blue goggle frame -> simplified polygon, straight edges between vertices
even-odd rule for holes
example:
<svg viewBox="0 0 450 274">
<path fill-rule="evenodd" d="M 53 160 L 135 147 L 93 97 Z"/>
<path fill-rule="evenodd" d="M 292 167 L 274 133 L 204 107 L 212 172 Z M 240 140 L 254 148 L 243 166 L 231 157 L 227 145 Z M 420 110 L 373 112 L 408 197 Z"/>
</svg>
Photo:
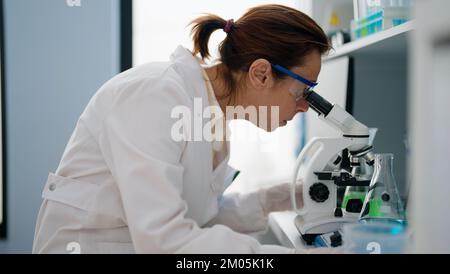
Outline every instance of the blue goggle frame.
<svg viewBox="0 0 450 274">
<path fill-rule="evenodd" d="M 311 88 L 317 87 L 318 83 L 310 81 L 295 73 L 291 71 L 284 67 L 277 64 L 272 64 L 272 67 L 278 71 L 283 73 L 301 82 Z"/>
</svg>

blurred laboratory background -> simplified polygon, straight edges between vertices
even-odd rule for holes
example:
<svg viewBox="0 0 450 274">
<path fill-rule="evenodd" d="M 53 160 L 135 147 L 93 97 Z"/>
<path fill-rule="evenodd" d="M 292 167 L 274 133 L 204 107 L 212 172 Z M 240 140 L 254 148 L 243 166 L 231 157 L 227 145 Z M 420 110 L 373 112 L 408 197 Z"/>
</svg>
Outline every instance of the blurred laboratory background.
<svg viewBox="0 0 450 274">
<path fill-rule="evenodd" d="M 312 16 L 324 29 L 332 42 L 333 50 L 324 59 L 317 91 L 330 101 L 339 104 L 364 124 L 378 129 L 374 144 L 376 153 L 394 153 L 394 172 L 400 195 L 407 207 L 409 216 L 413 220 L 415 240 L 414 252 L 450 253 L 450 220 L 447 213 L 450 208 L 450 180 L 445 172 L 449 165 L 446 156 L 450 154 L 450 113 L 445 102 L 450 102 L 450 20 L 445 11 L 450 9 L 450 1 L 440 0 L 421 1 L 417 0 L 243 0 L 233 2 L 200 0 L 191 1 L 173 0 L 160 1 L 144 0 L 0 0 L 1 78 L 1 138 L 0 253 L 31 253 L 35 224 L 41 200 L 41 193 L 49 173 L 55 171 L 65 147 L 81 113 L 91 97 L 101 85 L 115 75 L 134 66 L 155 61 L 166 61 L 179 44 L 192 49 L 189 22 L 206 12 L 216 14 L 226 19 L 237 19 L 249 8 L 257 5 L 273 3 L 291 6 Z M 319 121 L 315 113 L 300 114 L 285 127 L 269 134 L 244 121 L 233 122 L 230 165 L 242 172 L 228 191 L 246 192 L 258 187 L 291 180 L 295 160 L 306 143 L 314 137 L 337 136 L 337 132 Z M 218 45 L 225 37 L 224 32 L 215 32 L 210 46 Z M 441 235 L 435 239 L 429 235 Z"/>
</svg>

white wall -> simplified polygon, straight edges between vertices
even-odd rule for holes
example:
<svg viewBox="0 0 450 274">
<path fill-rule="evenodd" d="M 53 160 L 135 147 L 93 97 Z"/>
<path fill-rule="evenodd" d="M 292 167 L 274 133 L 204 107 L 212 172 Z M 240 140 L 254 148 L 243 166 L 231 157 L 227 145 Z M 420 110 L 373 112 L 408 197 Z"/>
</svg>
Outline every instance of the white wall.
<svg viewBox="0 0 450 274">
<path fill-rule="evenodd" d="M 227 1 L 196 0 L 194 1 L 172 0 L 160 1 L 138 0 L 133 0 L 134 34 L 134 46 L 133 50 L 134 58 L 134 64 L 136 65 L 151 61 L 166 61 L 177 45 L 181 44 L 188 48 L 192 48 L 192 42 L 190 36 L 190 29 L 188 25 L 192 20 L 205 13 L 211 13 L 216 14 L 222 17 L 226 20 L 231 19 L 237 20 L 247 9 L 257 5 L 273 3 L 282 4 L 298 8 L 300 0 L 244 0 L 231 2 Z M 215 48 L 226 36 L 223 32 L 217 31 L 213 36 L 211 43 L 211 49 Z"/>
</svg>

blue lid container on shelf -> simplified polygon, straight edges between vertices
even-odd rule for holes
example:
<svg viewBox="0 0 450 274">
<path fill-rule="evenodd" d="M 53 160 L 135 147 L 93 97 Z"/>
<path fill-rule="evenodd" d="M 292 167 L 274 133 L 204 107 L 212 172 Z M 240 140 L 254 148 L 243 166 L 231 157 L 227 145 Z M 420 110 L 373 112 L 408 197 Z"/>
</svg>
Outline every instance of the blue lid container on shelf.
<svg viewBox="0 0 450 274">
<path fill-rule="evenodd" d="M 396 8 L 386 8 L 380 9 L 359 20 L 353 20 L 351 23 L 351 28 L 352 40 L 356 40 L 370 35 L 378 32 L 384 30 L 397 26 L 406 22 L 409 20 L 409 13 L 408 9 L 400 8 L 394 7 Z"/>
</svg>

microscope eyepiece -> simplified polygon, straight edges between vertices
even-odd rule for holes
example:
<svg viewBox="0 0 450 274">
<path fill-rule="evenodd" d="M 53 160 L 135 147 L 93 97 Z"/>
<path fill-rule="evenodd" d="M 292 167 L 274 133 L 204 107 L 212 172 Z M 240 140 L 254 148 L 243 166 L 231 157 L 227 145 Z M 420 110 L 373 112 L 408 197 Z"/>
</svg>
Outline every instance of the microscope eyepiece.
<svg viewBox="0 0 450 274">
<path fill-rule="evenodd" d="M 333 107 L 333 105 L 321 96 L 311 89 L 309 89 L 309 90 L 305 92 L 305 98 L 308 103 L 309 103 L 310 107 L 320 115 L 321 114 L 322 114 L 326 117 L 331 111 Z"/>
</svg>

